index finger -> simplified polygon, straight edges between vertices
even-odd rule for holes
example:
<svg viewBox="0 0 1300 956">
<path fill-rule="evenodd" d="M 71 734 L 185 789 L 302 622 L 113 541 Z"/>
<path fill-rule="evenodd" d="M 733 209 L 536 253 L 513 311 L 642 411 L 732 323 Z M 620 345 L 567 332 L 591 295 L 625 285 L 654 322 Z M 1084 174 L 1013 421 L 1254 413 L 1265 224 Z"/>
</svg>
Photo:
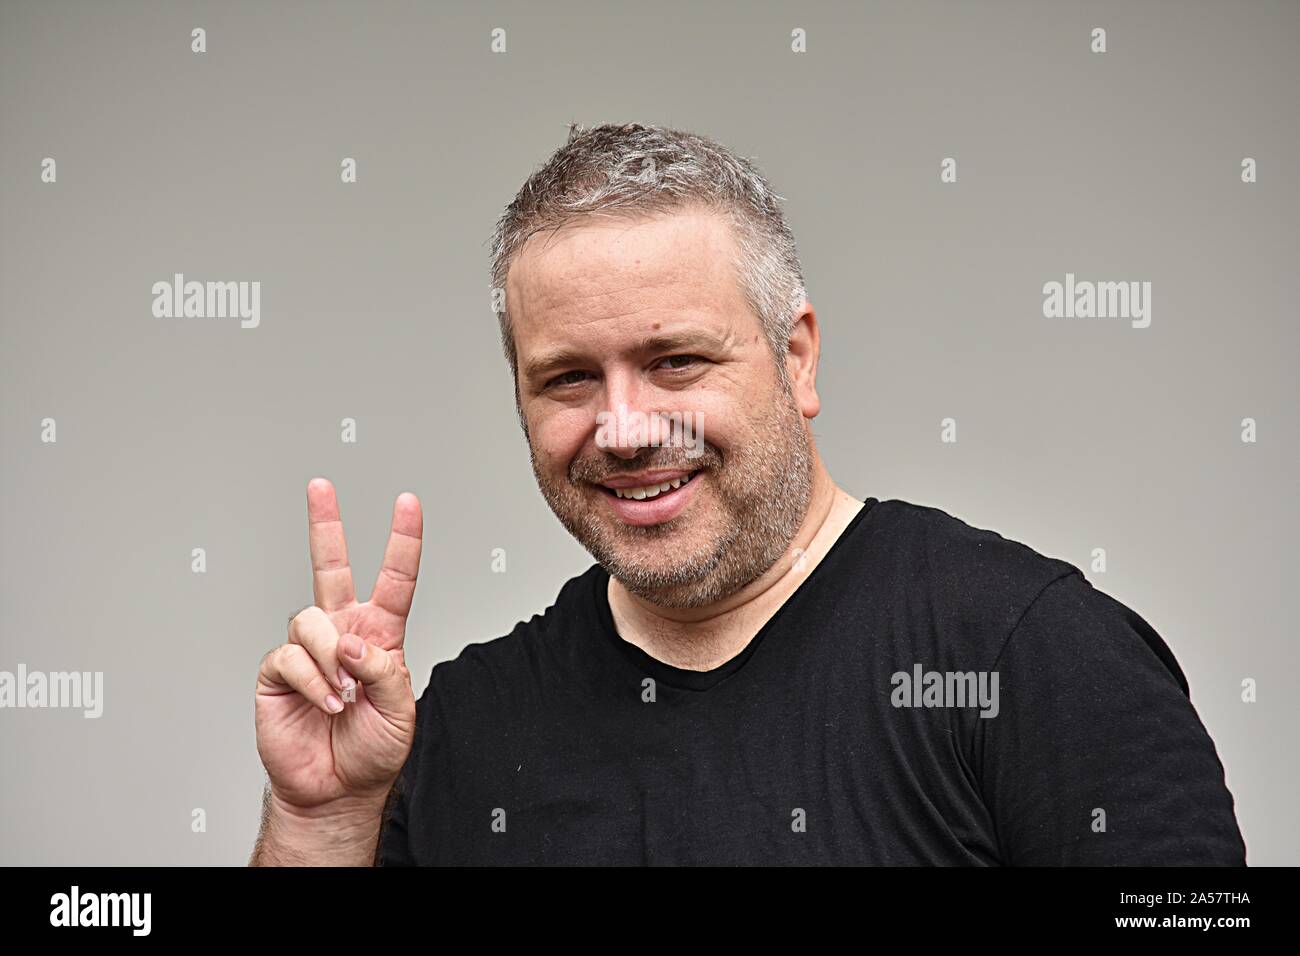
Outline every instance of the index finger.
<svg viewBox="0 0 1300 956">
<path fill-rule="evenodd" d="M 313 589 L 316 605 L 328 613 L 355 604 L 355 591 L 335 489 L 326 478 L 314 478 L 307 486 L 309 529 L 309 543 L 313 576 Z"/>
<path fill-rule="evenodd" d="M 398 496 L 394 506 L 392 525 L 381 568 L 370 599 L 371 603 L 403 619 L 409 615 L 419 567 L 422 545 L 422 510 L 419 500 L 414 494 L 407 492 Z"/>
</svg>

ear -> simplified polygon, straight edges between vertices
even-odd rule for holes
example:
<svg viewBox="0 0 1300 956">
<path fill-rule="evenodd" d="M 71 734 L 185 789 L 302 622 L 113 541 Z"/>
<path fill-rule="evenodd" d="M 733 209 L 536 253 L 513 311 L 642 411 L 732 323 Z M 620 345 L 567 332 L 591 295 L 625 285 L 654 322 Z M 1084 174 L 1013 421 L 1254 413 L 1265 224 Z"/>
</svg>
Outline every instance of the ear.
<svg viewBox="0 0 1300 956">
<path fill-rule="evenodd" d="M 789 341 L 786 368 L 796 406 L 807 420 L 815 418 L 820 410 L 820 401 L 815 386 L 817 369 L 820 353 L 820 335 L 814 308 L 806 299 L 796 315 Z"/>
</svg>

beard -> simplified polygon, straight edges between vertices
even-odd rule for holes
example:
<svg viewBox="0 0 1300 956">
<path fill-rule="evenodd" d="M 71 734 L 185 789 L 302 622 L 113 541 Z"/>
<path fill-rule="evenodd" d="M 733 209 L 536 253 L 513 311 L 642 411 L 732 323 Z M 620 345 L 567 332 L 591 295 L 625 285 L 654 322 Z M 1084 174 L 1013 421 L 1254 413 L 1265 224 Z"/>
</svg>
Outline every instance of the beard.
<svg viewBox="0 0 1300 956">
<path fill-rule="evenodd" d="M 530 440 L 530 459 L 541 493 L 561 523 L 607 572 L 631 592 L 661 607 L 686 608 L 708 605 L 738 591 L 767 571 L 787 550 L 805 519 L 812 492 L 812 455 L 810 437 L 787 382 L 781 380 L 779 400 L 764 404 L 768 414 L 743 424 L 725 452 L 703 440 L 701 453 L 690 459 L 680 447 L 646 447 L 630 459 L 599 451 L 574 458 L 565 480 L 554 480 L 542 472 Z M 649 526 L 625 525 L 600 498 L 608 493 L 592 484 L 623 474 L 653 469 L 699 470 L 690 481 L 702 483 L 683 512 L 667 522 Z"/>
</svg>

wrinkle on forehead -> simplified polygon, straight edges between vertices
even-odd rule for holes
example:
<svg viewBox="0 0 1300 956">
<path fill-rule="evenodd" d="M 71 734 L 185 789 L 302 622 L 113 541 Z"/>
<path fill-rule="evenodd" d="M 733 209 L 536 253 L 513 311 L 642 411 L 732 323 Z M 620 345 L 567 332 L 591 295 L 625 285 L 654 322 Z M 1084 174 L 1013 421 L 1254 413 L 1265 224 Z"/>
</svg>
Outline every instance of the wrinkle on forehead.
<svg viewBox="0 0 1300 956">
<path fill-rule="evenodd" d="M 567 235 L 554 245 L 540 235 L 531 236 L 508 274 L 507 285 L 512 323 L 540 318 L 554 309 L 563 309 L 569 322 L 629 315 L 653 306 L 670 308 L 711 303 L 721 308 L 742 299 L 735 267 L 736 248 L 729 223 L 717 214 L 696 210 L 678 216 L 641 218 L 631 221 L 573 223 L 566 231 Z M 628 237 L 636 230 L 644 240 L 632 246 Z M 659 227 L 646 236 L 646 227 Z"/>
</svg>

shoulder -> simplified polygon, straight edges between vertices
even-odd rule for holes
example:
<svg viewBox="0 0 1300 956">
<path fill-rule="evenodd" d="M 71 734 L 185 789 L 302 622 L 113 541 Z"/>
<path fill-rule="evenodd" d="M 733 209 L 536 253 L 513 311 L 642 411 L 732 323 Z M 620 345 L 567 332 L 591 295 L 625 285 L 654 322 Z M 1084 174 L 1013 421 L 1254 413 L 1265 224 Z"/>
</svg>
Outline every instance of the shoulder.
<svg viewBox="0 0 1300 956">
<path fill-rule="evenodd" d="M 977 527 L 938 508 L 890 498 L 875 505 L 870 515 L 872 543 L 886 550 L 888 559 L 911 580 L 928 582 L 930 586 L 940 590 L 957 605 L 987 598 L 1020 603 L 1028 593 L 1033 596 L 1057 579 L 1082 572 L 1071 563 L 1044 554 L 1019 541 L 1010 539 L 991 529 Z"/>
<path fill-rule="evenodd" d="M 1190 696 L 1189 683 L 1169 645 L 1139 613 L 1088 582 L 1080 573 L 1053 582 L 1027 610 L 1005 644 L 998 664 L 1031 675 L 1043 677 L 1086 670 L 1109 674 L 1111 690 L 1130 690 L 1145 682 L 1157 681 L 1167 692 Z M 1149 687 L 1143 692 L 1149 695 L 1155 692 Z"/>
<path fill-rule="evenodd" d="M 466 713 L 491 708 L 498 712 L 504 699 L 523 704 L 522 696 L 532 693 L 543 673 L 553 670 L 563 656 L 572 655 L 575 632 L 585 627 L 593 612 L 592 592 L 600 567 L 593 565 L 588 571 L 567 580 L 550 606 L 526 620 L 518 622 L 508 634 L 492 639 L 468 644 L 452 659 L 440 662 L 433 667 L 428 684 L 420 700 L 421 712 L 429 707 Z"/>
<path fill-rule="evenodd" d="M 896 500 L 880 502 L 872 516 L 879 543 L 900 585 L 909 588 L 911 602 L 923 602 L 954 650 L 993 664 L 1004 660 L 1006 648 L 1016 646 L 1019 658 L 1027 654 L 1043 669 L 1073 666 L 1089 660 L 1099 665 L 1142 664 L 1162 681 L 1170 678 L 1186 694 L 1186 679 L 1168 645 L 1138 613 L 1090 583 L 1079 567 L 988 529 L 976 527 L 937 508 Z"/>
<path fill-rule="evenodd" d="M 989 528 L 981 528 L 938 508 L 890 498 L 875 504 L 861 538 L 870 570 L 870 588 L 888 605 L 894 628 L 914 642 L 915 652 L 938 659 L 954 670 L 990 669 L 1021 620 L 1043 595 L 1071 580 L 1087 584 L 1079 568 Z"/>
</svg>

